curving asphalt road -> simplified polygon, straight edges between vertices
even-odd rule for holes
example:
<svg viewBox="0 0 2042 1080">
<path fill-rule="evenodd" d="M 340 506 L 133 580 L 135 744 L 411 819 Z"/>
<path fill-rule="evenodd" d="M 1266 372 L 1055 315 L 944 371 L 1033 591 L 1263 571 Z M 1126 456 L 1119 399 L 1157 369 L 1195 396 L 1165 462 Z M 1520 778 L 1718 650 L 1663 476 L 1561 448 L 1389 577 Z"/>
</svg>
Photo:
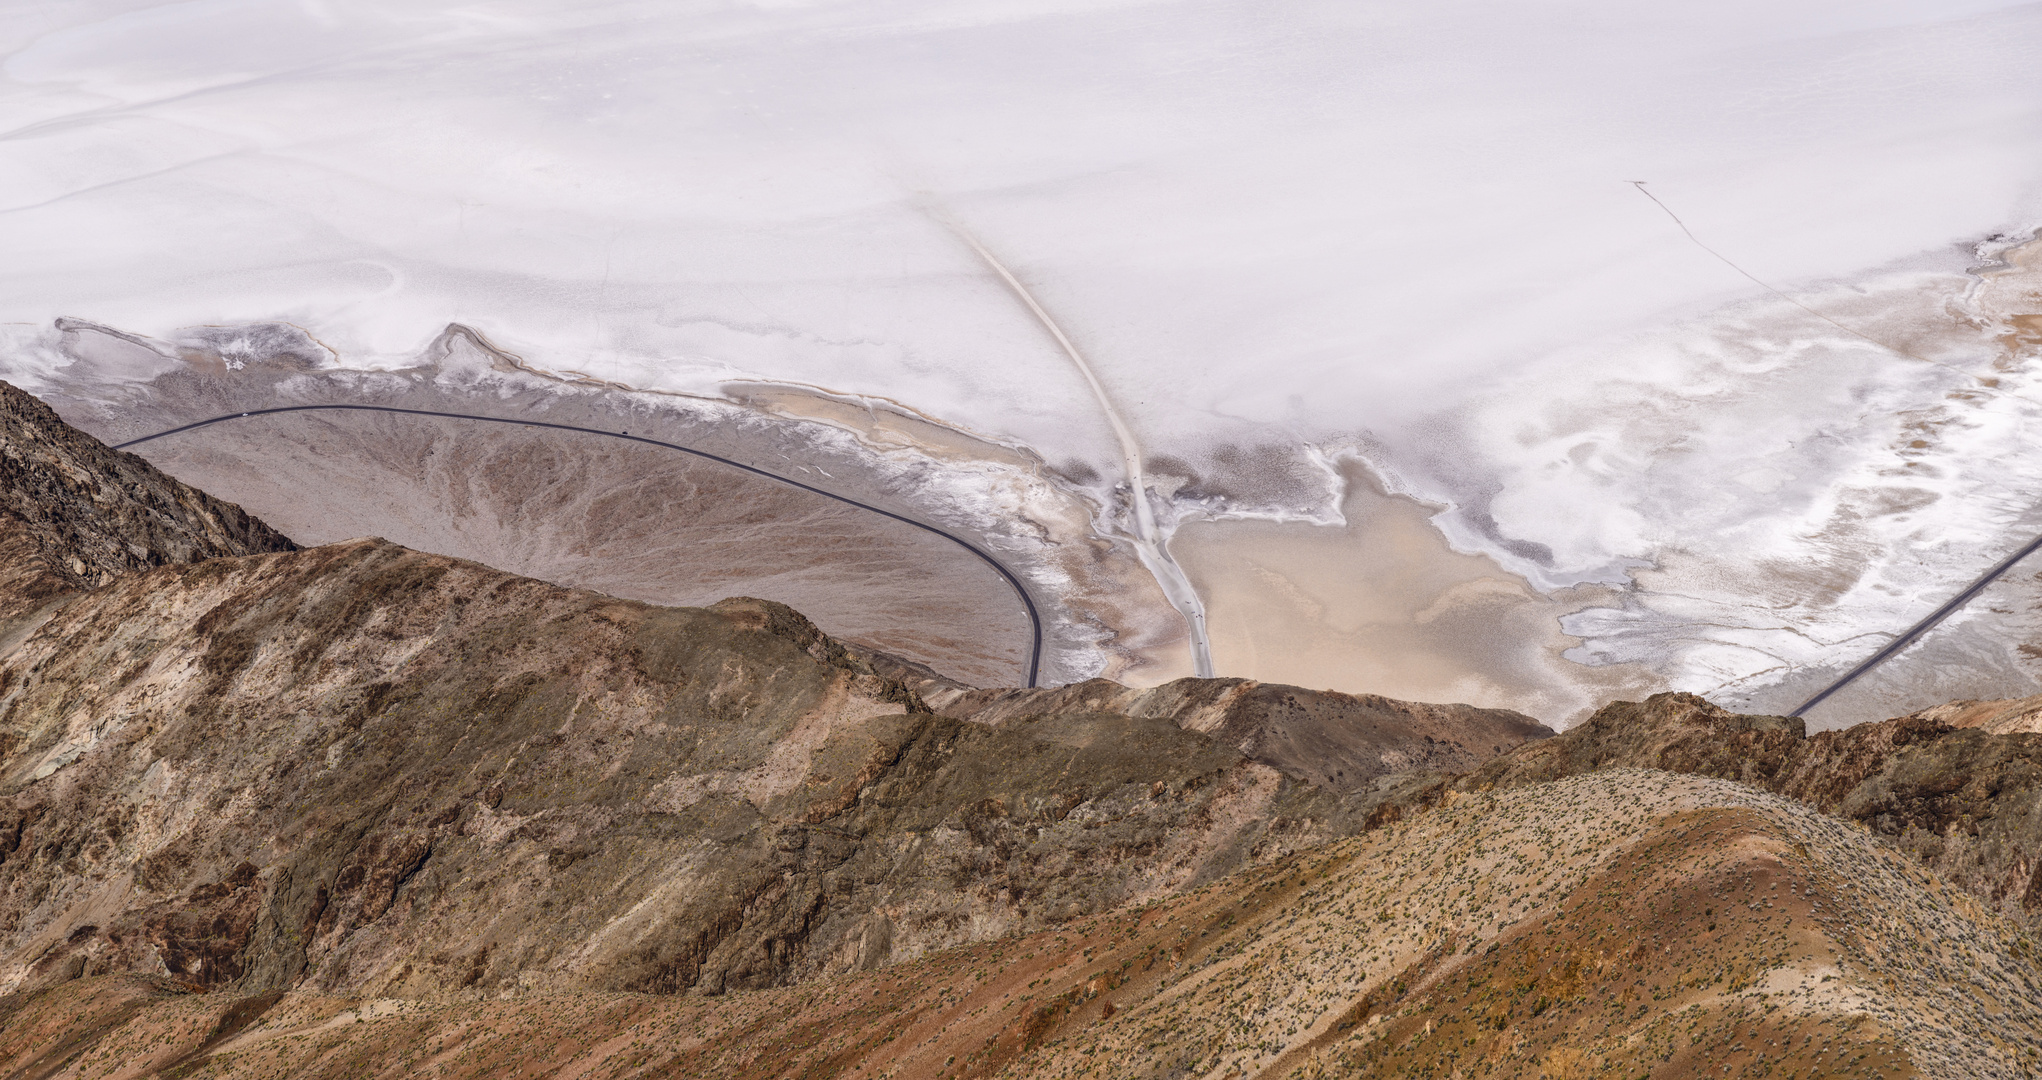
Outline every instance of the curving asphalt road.
<svg viewBox="0 0 2042 1080">
<path fill-rule="evenodd" d="M 983 560 L 1005 579 L 1020 599 L 1031 622 L 1032 637 L 1024 684 L 1030 688 L 1037 687 L 1043 636 L 1042 623 L 1034 601 L 1018 577 L 986 551 L 960 537 L 935 526 L 724 457 L 693 448 L 621 432 L 556 423 L 482 415 L 371 405 L 343 404 L 320 404 L 269 408 L 227 414 L 194 422 L 115 444 L 114 449 L 124 449 L 165 437 L 223 422 L 265 415 L 322 411 L 364 411 L 471 420 L 594 434 L 665 448 L 712 461 L 859 508 L 940 536 Z"/>
</svg>

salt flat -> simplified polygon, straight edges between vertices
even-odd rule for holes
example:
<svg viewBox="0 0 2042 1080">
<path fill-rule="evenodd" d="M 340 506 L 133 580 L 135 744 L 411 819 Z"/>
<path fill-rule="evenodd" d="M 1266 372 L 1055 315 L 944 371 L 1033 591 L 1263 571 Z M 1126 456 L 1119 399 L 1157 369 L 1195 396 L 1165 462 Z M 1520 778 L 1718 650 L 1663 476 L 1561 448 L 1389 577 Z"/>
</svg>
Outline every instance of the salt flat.
<svg viewBox="0 0 2042 1080">
<path fill-rule="evenodd" d="M 922 510 L 1006 522 L 1057 549 L 1131 535 L 1132 508 L 1111 431 L 1079 374 L 927 206 L 965 221 L 1066 326 L 1147 452 L 1153 512 L 1165 529 L 1188 520 L 1340 523 L 1343 460 L 1365 460 L 1394 493 L 1422 501 L 1453 551 L 1486 558 L 1534 594 L 1607 586 L 1619 595 L 1564 617 L 1573 663 L 1643 665 L 1668 684 L 1776 708 L 1933 603 L 2041 522 L 2031 507 L 2035 270 L 2014 245 L 2042 218 L 2033 130 L 2042 12 L 1999 2 L 1737 4 L 1697 12 L 1601 2 L 1552 9 L 1500 4 L 1125 2 L 397 5 L 130 2 L 34 10 L 0 28 L 0 278 L 10 299 L 0 377 L 138 425 L 152 413 L 144 373 L 124 383 L 85 371 L 52 322 L 73 316 L 173 344 L 215 327 L 203 353 L 237 364 L 232 327 L 295 322 L 323 344 L 323 363 L 363 371 L 408 366 L 451 321 L 475 325 L 539 370 L 632 393 L 734 398 L 770 385 L 889 403 L 1042 465 L 948 459 Z M 1102 573 L 1073 585 L 1071 671 L 1158 681 L 1183 664 L 1153 582 Z M 1975 628 L 1966 649 L 2006 694 L 2042 686 L 2006 634 Z M 1014 493 L 1040 479 L 1088 521 L 1069 530 Z M 1640 179 L 1730 266 L 1693 242 L 1631 182 Z"/>
</svg>

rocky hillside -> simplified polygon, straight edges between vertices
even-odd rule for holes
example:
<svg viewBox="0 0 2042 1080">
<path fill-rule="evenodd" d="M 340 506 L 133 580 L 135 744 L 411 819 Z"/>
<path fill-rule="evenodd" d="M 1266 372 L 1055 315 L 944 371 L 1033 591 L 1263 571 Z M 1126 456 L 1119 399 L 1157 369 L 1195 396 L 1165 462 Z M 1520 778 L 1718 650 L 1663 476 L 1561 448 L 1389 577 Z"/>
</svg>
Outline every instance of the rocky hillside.
<svg viewBox="0 0 2042 1080">
<path fill-rule="evenodd" d="M 0 1077 L 849 1076 L 938 1077 L 2023 1076 L 2042 1071 L 2042 1002 L 2027 916 L 2035 905 L 2037 740 L 1913 717 L 1808 738 L 1796 720 L 1732 715 L 1687 694 L 1613 705 L 1559 737 L 1516 713 L 1406 703 L 1231 680 L 990 692 L 831 639 L 790 608 L 756 599 L 671 609 L 568 589 L 370 538 L 303 550 L 201 495 L 95 465 L 133 463 L 28 411 L 16 463 L 13 537 L 45 567 L 0 583 L 0 600 L 34 612 L 0 648 Z M 126 521 L 159 529 L 116 551 Z"/>
<path fill-rule="evenodd" d="M 1165 720 L 1188 730 L 1201 732 L 1253 759 L 1330 791 L 1366 791 L 1381 777 L 1417 771 L 1462 772 L 1521 745 L 1553 737 L 1553 731 L 1532 718 L 1510 710 L 1416 703 L 1238 679 L 1184 679 L 1150 689 L 1135 689 L 1100 679 L 1055 689 L 939 690 L 929 695 L 947 713 L 987 724 L 1078 711 L 1107 711 L 1133 717 Z"/>
<path fill-rule="evenodd" d="M 172 479 L 136 456 L 114 450 L 68 426 L 46 405 L 12 385 L 0 381 L 0 647 L 6 643 L 7 628 L 58 596 L 103 583 L 124 572 L 215 557 L 295 550 L 296 544 L 238 508 Z"/>
<path fill-rule="evenodd" d="M 301 985 L 384 995 L 475 989 L 718 991 L 858 969 L 1172 893 L 1357 826 L 1339 799 L 1166 722 L 1079 711 L 994 727 L 937 716 L 901 684 L 871 674 L 789 608 L 739 600 L 708 609 L 662 609 L 557 587 L 371 540 L 295 552 L 171 567 L 122 578 L 68 604 L 0 665 L 0 836 L 0 989 L 110 971 L 148 972 L 253 991 Z"/>
<path fill-rule="evenodd" d="M 1297 852 L 1202 889 L 1042 930 L 937 951 L 900 965 L 767 990 L 720 995 L 468 995 L 406 1000 L 299 990 L 280 998 L 188 993 L 162 979 L 107 975 L 0 1001 L 0 1070 L 15 1076 L 98 1078 L 165 1076 L 356 1078 L 544 1076 L 607 1077 L 1298 1077 L 1793 1077 L 1797 1078 L 2020 1077 L 2042 1071 L 2042 986 L 2022 932 L 1865 833 L 1795 802 L 1725 781 L 1623 769 L 1447 800 L 1432 811 L 1365 835 Z"/>
<path fill-rule="evenodd" d="M 1692 694 L 1661 694 L 1642 703 L 1616 702 L 1555 739 L 1521 749 L 1451 783 L 1454 790 L 1475 791 L 1525 785 L 1617 767 L 1648 768 L 1732 779 L 1802 801 L 1818 810 L 1861 824 L 2007 915 L 2027 920 L 2042 914 L 2042 735 L 1956 727 L 1920 714 L 1807 736 L 1799 719 L 1731 714 Z"/>
<path fill-rule="evenodd" d="M 1925 709 L 1910 715 L 1916 718 L 1942 722 L 1954 727 L 1979 729 L 1993 734 L 2042 733 L 2042 695 L 2017 699 L 1955 701 Z"/>
<path fill-rule="evenodd" d="M 1361 827 L 1372 804 L 1315 779 L 1302 754 L 1269 751 L 1278 735 L 1366 749 L 1374 757 L 1328 757 L 1368 777 L 1399 766 L 1479 759 L 1431 733 L 1474 733 L 1495 747 L 1550 733 L 1521 716 L 1373 701 L 1365 718 L 1297 689 L 1224 682 L 1116 698 L 1103 682 L 1031 701 L 980 695 L 991 724 L 937 715 L 916 693 L 778 604 L 732 599 L 709 609 L 662 608 L 556 587 L 458 560 L 366 540 L 117 575 L 62 606 L 0 660 L 0 992 L 118 971 L 259 993 L 296 986 L 395 995 L 522 990 L 721 991 L 851 971 L 1161 897 Z M 27 459 L 25 486 L 50 491 L 57 471 L 98 496 L 95 529 L 73 529 L 90 554 L 154 504 L 92 468 L 131 463 L 39 417 L 67 457 Z M 193 493 L 179 493 L 233 538 L 289 544 Z"/>
</svg>

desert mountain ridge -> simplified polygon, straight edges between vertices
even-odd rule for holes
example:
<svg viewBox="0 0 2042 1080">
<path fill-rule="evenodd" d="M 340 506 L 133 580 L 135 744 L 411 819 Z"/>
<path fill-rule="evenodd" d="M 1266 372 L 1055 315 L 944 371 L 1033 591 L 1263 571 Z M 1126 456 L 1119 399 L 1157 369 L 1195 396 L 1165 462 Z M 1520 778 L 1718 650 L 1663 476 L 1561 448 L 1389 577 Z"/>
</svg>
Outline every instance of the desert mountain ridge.
<svg viewBox="0 0 2042 1080">
<path fill-rule="evenodd" d="M 2029 926 L 2042 899 L 2041 735 L 1961 727 L 1925 714 L 1808 737 L 1795 720 L 1733 715 L 1689 694 L 1615 703 L 1562 734 L 1515 713 L 1226 680 L 1184 680 L 1141 691 L 1100 680 L 1040 691 L 979 689 L 827 634 L 785 605 L 739 597 L 705 608 L 666 608 L 570 589 L 369 538 L 302 550 L 263 524 L 71 429 L 29 396 L 0 383 L 0 540 L 12 554 L 1 586 L 0 859 L 0 1076 L 225 1076 L 2024 1076 L 2042 1070 L 2042 1011 Z"/>
</svg>

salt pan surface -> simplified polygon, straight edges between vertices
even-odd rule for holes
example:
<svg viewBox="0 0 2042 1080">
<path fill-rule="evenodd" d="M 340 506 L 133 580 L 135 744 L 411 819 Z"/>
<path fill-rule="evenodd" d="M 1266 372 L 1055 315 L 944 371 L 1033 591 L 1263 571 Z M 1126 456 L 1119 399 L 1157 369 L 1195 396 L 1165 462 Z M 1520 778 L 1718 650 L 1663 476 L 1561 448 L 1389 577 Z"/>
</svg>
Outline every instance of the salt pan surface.
<svg viewBox="0 0 2042 1080">
<path fill-rule="evenodd" d="M 351 368 L 409 365 L 450 320 L 477 325 L 536 366 L 644 389 L 722 396 L 730 384 L 791 383 L 894 400 L 998 444 L 1031 449 L 1095 505 L 1098 530 L 1127 534 L 1114 438 L 1082 382 L 968 250 L 916 208 L 920 192 L 938 193 L 1070 330 L 1151 456 L 1167 524 L 1183 516 L 1336 522 L 1343 493 L 1321 463 L 1359 452 L 1391 487 L 1439 504 L 1448 540 L 1548 590 L 1597 581 L 1625 590 L 1621 603 L 1568 616 L 1580 661 L 1644 663 L 1684 689 L 1782 695 L 1798 669 L 1843 663 L 2033 528 L 2032 342 L 2006 338 L 2010 318 L 2042 309 L 2031 282 L 1979 295 L 1980 243 L 2040 221 L 2042 7 L 1965 0 L 1684 5 L 1302 2 L 1278 6 L 1204 2 L 346 3 L 189 0 L 14 6 L 0 23 L 0 283 L 17 327 L 0 374 L 43 391 L 92 381 L 47 328 L 66 315 L 168 340 L 202 324 L 299 323 Z M 1841 322 L 1950 366 L 1912 361 L 1809 318 L 1699 251 L 1626 181 L 1641 179 L 1736 263 Z M 1954 368 L 2001 380 L 1981 394 Z M 1173 674 L 1159 646 L 1148 673 Z"/>
</svg>

